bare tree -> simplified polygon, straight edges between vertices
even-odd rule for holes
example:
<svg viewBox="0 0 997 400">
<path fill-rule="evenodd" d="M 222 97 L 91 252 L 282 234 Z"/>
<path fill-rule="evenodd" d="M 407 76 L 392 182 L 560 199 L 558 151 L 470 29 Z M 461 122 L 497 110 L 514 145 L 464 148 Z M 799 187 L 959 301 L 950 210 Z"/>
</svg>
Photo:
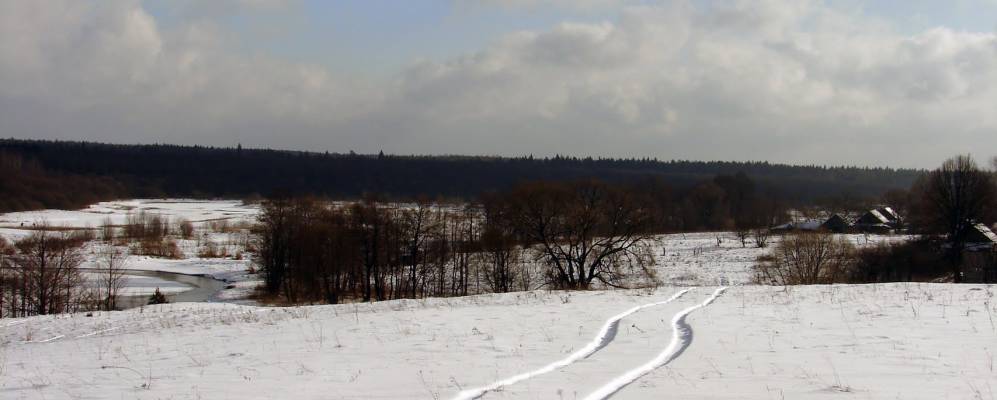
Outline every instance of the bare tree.
<svg viewBox="0 0 997 400">
<path fill-rule="evenodd" d="M 116 307 L 116 300 L 121 289 L 126 284 L 125 269 L 127 262 L 127 254 L 112 245 L 105 245 L 99 249 L 97 254 L 98 260 L 98 289 L 101 296 L 102 307 L 106 310 L 114 310 Z"/>
<path fill-rule="evenodd" d="M 431 217 L 433 206 L 426 198 L 420 198 L 415 208 L 411 210 L 406 210 L 401 213 L 401 217 L 404 230 L 407 234 L 406 241 L 406 247 L 407 253 L 405 256 L 410 269 L 409 274 L 409 282 L 410 296 L 416 299 L 419 286 L 418 282 L 419 274 L 418 267 L 422 259 L 421 255 L 425 252 L 425 243 L 433 227 Z"/>
<path fill-rule="evenodd" d="M 629 192 L 598 182 L 587 181 L 568 184 L 530 184 L 522 186 L 509 193 L 510 214 L 518 232 L 537 249 L 539 255 L 551 268 L 551 283 L 566 288 L 587 289 L 595 279 L 610 286 L 619 286 L 622 277 L 615 267 L 623 257 L 641 265 L 647 262 L 647 245 L 651 237 L 649 231 L 650 215 Z"/>
<path fill-rule="evenodd" d="M 512 290 L 517 279 L 523 278 L 514 267 L 520 264 L 522 250 L 515 236 L 513 227 L 511 225 L 508 209 L 503 202 L 497 201 L 490 197 L 484 204 L 484 227 L 480 240 L 484 258 L 486 262 L 486 278 L 492 290 L 496 292 L 508 292 Z"/>
<path fill-rule="evenodd" d="M 7 316 L 3 307 L 11 305 L 12 298 L 18 287 L 16 276 L 13 269 L 8 266 L 12 255 L 14 254 L 14 249 L 7 241 L 4 237 L 0 236 L 0 318 Z M 14 315 L 13 306 L 9 314 Z"/>
<path fill-rule="evenodd" d="M 767 228 L 760 228 L 752 231 L 752 234 L 757 248 L 764 248 L 768 246 L 768 243 L 771 237 L 771 230 Z"/>
<path fill-rule="evenodd" d="M 778 285 L 823 284 L 836 282 L 845 277 L 853 260 L 854 245 L 827 232 L 805 232 L 786 236 L 773 250 L 771 254 L 761 257 L 756 265 L 756 271 L 759 282 Z"/>
<path fill-rule="evenodd" d="M 954 282 L 961 282 L 961 260 L 963 248 L 973 224 L 986 220 L 993 211 L 991 208 L 997 196 L 994 180 L 990 173 L 979 168 L 970 155 L 961 155 L 945 161 L 941 167 L 931 172 L 916 184 L 912 191 L 916 193 L 918 203 L 916 221 L 922 231 L 932 233 L 942 233 L 946 235 L 949 245 L 946 257 L 951 265 Z"/>
<path fill-rule="evenodd" d="M 255 247 L 259 250 L 256 256 L 255 261 L 264 277 L 264 289 L 267 294 L 276 295 L 279 291 L 287 275 L 290 240 L 290 234 L 293 225 L 292 216 L 292 204 L 291 199 L 284 197 L 277 197 L 263 202 L 258 217 L 258 224 L 255 229 L 257 241 Z"/>
<path fill-rule="evenodd" d="M 747 245 L 747 240 L 751 235 L 751 230 L 746 228 L 738 228 L 735 230 L 735 234 L 744 249 Z"/>
</svg>

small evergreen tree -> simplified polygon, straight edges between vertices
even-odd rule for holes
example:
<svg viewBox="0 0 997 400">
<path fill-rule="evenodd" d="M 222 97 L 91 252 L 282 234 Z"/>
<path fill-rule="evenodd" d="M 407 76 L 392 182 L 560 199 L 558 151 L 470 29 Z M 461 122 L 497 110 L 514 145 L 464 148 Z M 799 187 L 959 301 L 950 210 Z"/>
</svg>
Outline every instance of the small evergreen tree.
<svg viewBox="0 0 997 400">
<path fill-rule="evenodd" d="M 169 303 L 166 297 L 157 286 L 154 293 L 150 297 L 148 303 L 149 305 L 164 304 Z"/>
</svg>

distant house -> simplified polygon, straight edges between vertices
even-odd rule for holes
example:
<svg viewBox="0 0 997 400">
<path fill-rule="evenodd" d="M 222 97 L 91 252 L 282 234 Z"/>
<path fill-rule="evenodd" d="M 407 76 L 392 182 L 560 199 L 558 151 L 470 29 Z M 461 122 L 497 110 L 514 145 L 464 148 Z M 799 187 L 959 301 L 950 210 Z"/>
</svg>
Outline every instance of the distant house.
<svg viewBox="0 0 997 400">
<path fill-rule="evenodd" d="M 807 220 L 805 221 L 798 221 L 776 226 L 770 229 L 774 232 L 783 232 L 806 231 L 816 231 L 822 229 L 822 223 L 817 220 Z"/>
<path fill-rule="evenodd" d="M 972 225 L 965 241 L 967 246 L 974 245 L 984 247 L 997 245 L 997 234 L 983 223 L 977 223 Z"/>
<path fill-rule="evenodd" d="M 844 233 L 850 231 L 852 227 L 852 223 L 850 222 L 844 217 L 838 214 L 835 214 L 830 217 L 822 224 L 821 223 L 821 228 L 831 232 L 838 233 Z"/>
<path fill-rule="evenodd" d="M 857 231 L 871 233 L 891 233 L 901 227 L 901 220 L 899 216 L 891 207 L 882 206 L 868 211 L 857 218 L 855 214 L 832 214 L 826 218 L 811 219 L 794 221 L 771 228 L 773 232 L 814 231 L 823 230 L 835 233 L 845 233 Z"/>
<path fill-rule="evenodd" d="M 966 281 L 990 283 L 997 282 L 997 234 L 983 223 L 977 223 L 972 226 L 967 236 L 962 258 L 962 270 Z"/>
<path fill-rule="evenodd" d="M 854 225 L 856 229 L 864 232 L 877 233 L 889 233 L 899 228 L 901 223 L 899 216 L 891 207 L 880 207 L 868 211 L 856 220 Z"/>
</svg>

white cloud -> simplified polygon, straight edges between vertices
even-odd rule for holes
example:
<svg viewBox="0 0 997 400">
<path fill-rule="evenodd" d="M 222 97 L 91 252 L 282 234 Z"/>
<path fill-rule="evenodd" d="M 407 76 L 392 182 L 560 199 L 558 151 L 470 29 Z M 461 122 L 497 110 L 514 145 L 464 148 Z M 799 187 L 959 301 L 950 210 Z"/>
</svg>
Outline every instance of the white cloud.
<svg viewBox="0 0 997 400">
<path fill-rule="evenodd" d="M 138 1 L 95 3 L 66 0 L 59 3 L 0 0 L 0 136 L 88 139 L 109 141 L 263 145 L 282 148 L 378 151 L 401 153 L 569 154 L 711 159 L 766 159 L 776 161 L 836 164 L 847 163 L 931 166 L 951 154 L 995 149 L 997 126 L 997 35 L 937 28 L 914 35 L 901 35 L 880 21 L 829 7 L 818 1 L 720 1 L 707 8 L 679 1 L 661 6 L 626 6 L 617 21 L 596 24 L 564 23 L 546 30 L 512 33 L 484 49 L 450 60 L 417 62 L 389 82 L 371 83 L 337 75 L 326 68 L 236 52 L 216 25 L 201 19 L 169 29 L 160 26 Z"/>
</svg>

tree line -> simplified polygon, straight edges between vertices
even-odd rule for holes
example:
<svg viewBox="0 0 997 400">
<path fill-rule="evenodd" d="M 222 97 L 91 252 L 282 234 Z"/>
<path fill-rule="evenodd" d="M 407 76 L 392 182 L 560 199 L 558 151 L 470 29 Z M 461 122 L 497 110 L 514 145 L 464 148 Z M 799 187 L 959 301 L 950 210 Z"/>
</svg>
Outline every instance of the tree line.
<svg viewBox="0 0 997 400">
<path fill-rule="evenodd" d="M 118 180 L 107 176 L 66 172 L 56 172 L 46 169 L 38 159 L 13 152 L 8 152 L 0 149 L 0 212 L 46 209 L 80 209 L 96 202 L 128 196 L 132 191 Z"/>
<path fill-rule="evenodd" d="M 907 188 L 923 171 L 901 169 L 779 165 L 762 162 L 724 162 L 666 161 L 647 158 L 624 159 L 558 156 L 544 157 L 401 156 L 380 154 L 330 153 L 166 145 L 120 145 L 78 142 L 0 139 L 0 152 L 38 166 L 43 173 L 32 173 L 30 180 L 24 171 L 0 169 L 0 199 L 18 199 L 0 202 L 0 211 L 69 206 L 124 197 L 218 197 L 243 198 L 283 192 L 340 199 L 358 199 L 369 193 L 376 193 L 393 200 L 411 200 L 421 195 L 471 200 L 483 192 L 507 190 L 522 182 L 594 179 L 617 184 L 634 184 L 651 180 L 665 182 L 671 191 L 686 192 L 718 175 L 731 175 L 742 172 L 752 177 L 759 189 L 795 206 L 810 204 L 820 199 L 845 194 L 857 197 L 875 197 L 892 188 Z M 46 179 L 59 184 L 38 184 Z"/>
<path fill-rule="evenodd" d="M 541 288 L 584 289 L 595 287 L 643 287 L 657 284 L 653 247 L 656 234 L 675 231 L 765 228 L 782 218 L 786 210 L 776 202 L 755 191 L 753 183 L 745 174 L 719 176 L 680 196 L 652 184 L 633 185 L 608 183 L 595 180 L 523 183 L 505 191 L 484 193 L 477 201 L 455 205 L 422 199 L 410 204 L 387 203 L 371 196 L 359 202 L 336 203 L 305 196 L 282 195 L 263 200 L 256 230 L 256 263 L 263 275 L 265 295 L 290 303 L 311 302 L 337 303 L 346 300 L 368 301 L 436 296 L 451 296 Z"/>
</svg>

